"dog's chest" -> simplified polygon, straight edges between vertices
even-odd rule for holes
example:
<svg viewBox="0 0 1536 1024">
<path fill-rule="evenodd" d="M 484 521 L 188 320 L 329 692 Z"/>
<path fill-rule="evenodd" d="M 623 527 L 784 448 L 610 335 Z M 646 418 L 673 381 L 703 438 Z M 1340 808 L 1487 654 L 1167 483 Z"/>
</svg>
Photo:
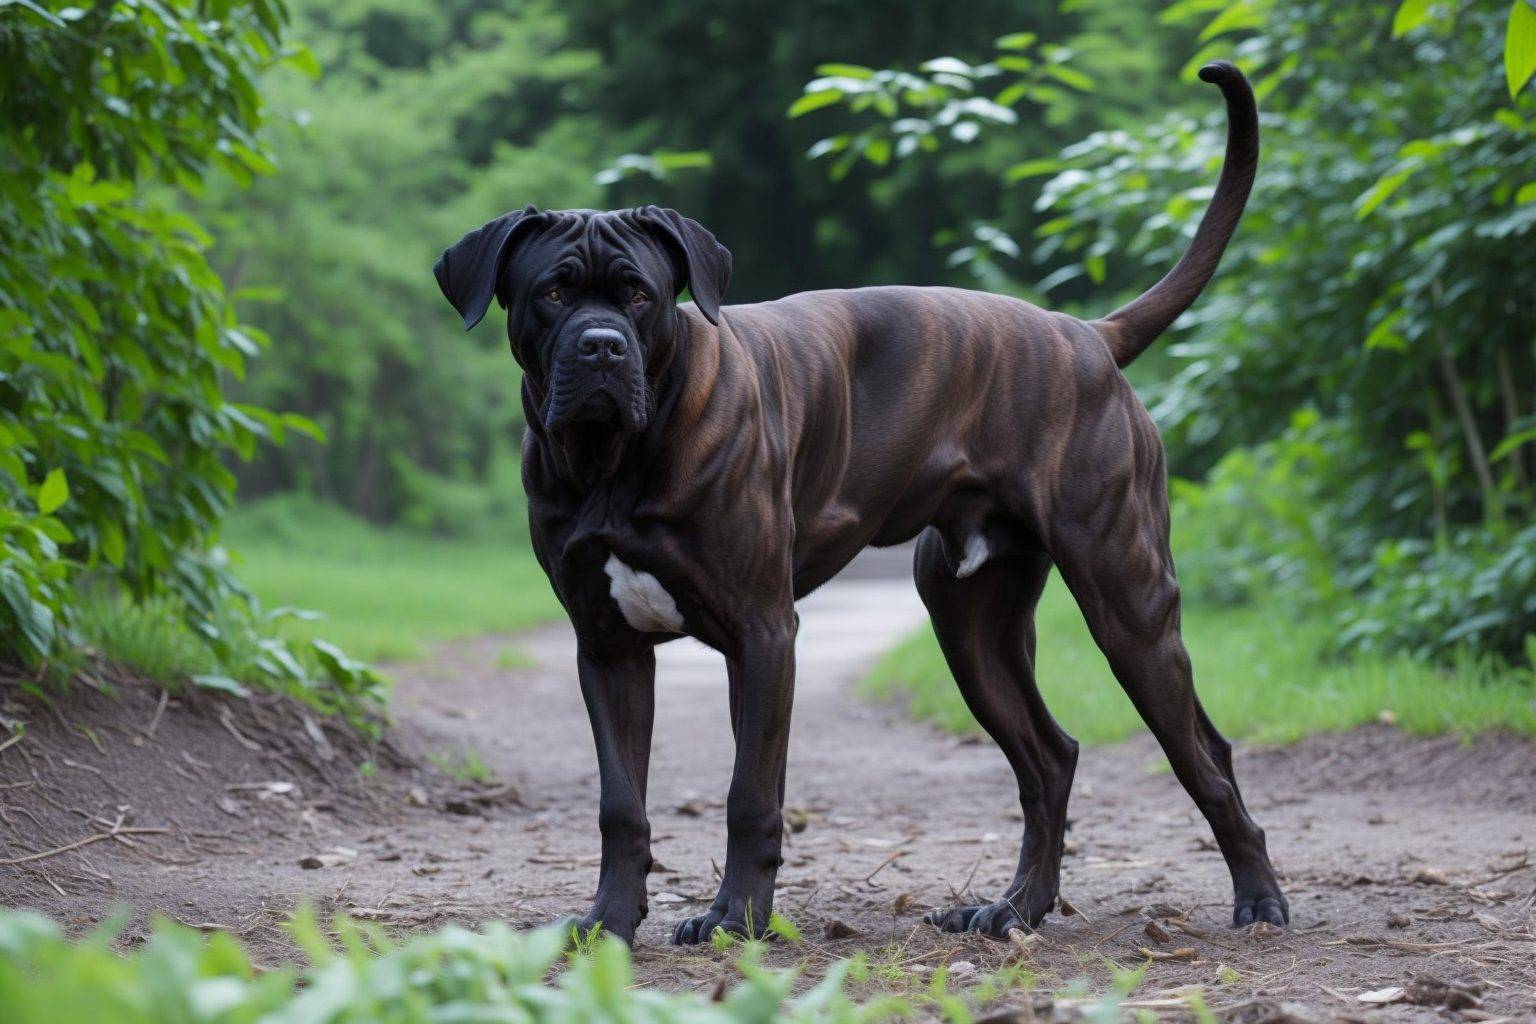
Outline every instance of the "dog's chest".
<svg viewBox="0 0 1536 1024">
<path fill-rule="evenodd" d="M 610 593 L 628 624 L 638 631 L 680 633 L 684 632 L 684 623 L 675 601 L 654 575 L 632 568 L 611 553 L 603 568 L 610 580 Z"/>
</svg>

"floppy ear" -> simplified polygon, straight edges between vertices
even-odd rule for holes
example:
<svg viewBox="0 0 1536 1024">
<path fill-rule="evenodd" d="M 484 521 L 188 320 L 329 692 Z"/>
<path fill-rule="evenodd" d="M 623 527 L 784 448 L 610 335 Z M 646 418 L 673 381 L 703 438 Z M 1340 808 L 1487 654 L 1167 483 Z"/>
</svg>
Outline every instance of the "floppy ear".
<svg viewBox="0 0 1536 1024">
<path fill-rule="evenodd" d="M 522 210 L 506 214 L 469 233 L 445 250 L 432 269 L 445 297 L 463 317 L 466 330 L 472 329 L 484 316 L 494 296 L 505 306 L 507 300 L 496 291 L 505 261 L 517 236 L 543 222 L 545 215 L 530 204 Z"/>
<path fill-rule="evenodd" d="M 732 254 L 701 224 L 670 209 L 647 206 L 636 211 L 639 220 L 653 230 L 681 258 L 680 263 L 686 270 L 686 283 L 699 310 L 711 323 L 718 324 L 720 302 L 729 282 L 732 266 Z"/>
</svg>

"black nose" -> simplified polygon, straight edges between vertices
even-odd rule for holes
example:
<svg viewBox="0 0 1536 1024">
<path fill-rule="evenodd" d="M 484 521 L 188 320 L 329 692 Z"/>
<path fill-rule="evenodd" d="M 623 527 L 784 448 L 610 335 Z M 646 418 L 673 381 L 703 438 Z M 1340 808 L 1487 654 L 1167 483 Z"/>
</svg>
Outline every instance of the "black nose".
<svg viewBox="0 0 1536 1024">
<path fill-rule="evenodd" d="M 581 357 L 588 361 L 601 363 L 616 362 L 623 358 L 627 351 L 628 343 L 622 333 L 617 330 L 609 328 L 592 328 L 584 331 L 578 338 L 577 349 Z"/>
</svg>

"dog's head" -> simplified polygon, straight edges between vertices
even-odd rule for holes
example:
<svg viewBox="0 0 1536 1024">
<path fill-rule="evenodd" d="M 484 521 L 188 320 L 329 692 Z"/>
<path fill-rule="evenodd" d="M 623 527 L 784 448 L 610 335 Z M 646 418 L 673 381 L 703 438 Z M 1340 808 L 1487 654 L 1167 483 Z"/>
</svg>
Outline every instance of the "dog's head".
<svg viewBox="0 0 1536 1024">
<path fill-rule="evenodd" d="M 658 385 L 675 355 L 684 326 L 675 300 L 687 286 L 702 316 L 718 324 L 720 298 L 730 277 L 731 255 L 702 225 L 671 210 L 649 207 L 623 211 L 539 211 L 531 206 L 488 222 L 448 248 L 433 268 L 440 287 L 470 329 L 482 319 L 494 297 L 508 312 L 508 333 L 513 352 L 524 371 L 538 430 L 562 451 L 568 472 L 577 477 L 606 476 L 618 465 L 627 439 L 644 431 L 655 416 Z"/>
</svg>

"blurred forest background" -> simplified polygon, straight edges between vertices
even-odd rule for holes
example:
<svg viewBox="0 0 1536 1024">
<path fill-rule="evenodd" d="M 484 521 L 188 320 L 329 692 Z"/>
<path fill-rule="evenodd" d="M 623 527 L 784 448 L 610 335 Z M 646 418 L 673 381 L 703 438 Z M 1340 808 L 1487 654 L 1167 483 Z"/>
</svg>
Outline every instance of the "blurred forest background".
<svg viewBox="0 0 1536 1024">
<path fill-rule="evenodd" d="M 517 373 L 499 328 L 463 335 L 428 270 L 446 243 L 509 207 L 672 205 L 709 226 L 736 256 L 729 301 L 755 301 L 806 289 L 896 282 L 980 287 L 1091 315 L 1107 311 L 1172 266 L 1211 194 L 1225 127 L 1218 95 L 1192 76 L 1209 56 L 1236 58 L 1260 91 L 1266 151 L 1249 211 L 1209 293 L 1134 372 L 1169 444 L 1181 570 L 1193 606 L 1256 603 L 1266 618 L 1321 624 L 1315 642 L 1330 654 L 1403 653 L 1421 664 L 1527 666 L 1536 655 L 1536 88 L 1536 9 L 1521 1 L 1101 0 L 943 3 L 792 0 L 777 4 L 368 0 L 0 5 L 4 254 L 0 254 L 0 463 L 3 647 L 21 661 L 65 664 L 82 643 L 144 664 L 143 637 L 173 610 L 192 628 L 162 672 L 188 666 L 210 686 L 283 678 L 345 695 L 373 690 L 365 668 L 315 637 L 318 629 L 364 657 L 413 654 L 415 640 L 507 628 L 551 612 L 551 598 L 527 555 L 516 460 L 520 432 Z M 289 603 L 325 609 L 331 626 L 292 624 Z M 225 540 L 246 559 L 231 573 Z"/>
</svg>

